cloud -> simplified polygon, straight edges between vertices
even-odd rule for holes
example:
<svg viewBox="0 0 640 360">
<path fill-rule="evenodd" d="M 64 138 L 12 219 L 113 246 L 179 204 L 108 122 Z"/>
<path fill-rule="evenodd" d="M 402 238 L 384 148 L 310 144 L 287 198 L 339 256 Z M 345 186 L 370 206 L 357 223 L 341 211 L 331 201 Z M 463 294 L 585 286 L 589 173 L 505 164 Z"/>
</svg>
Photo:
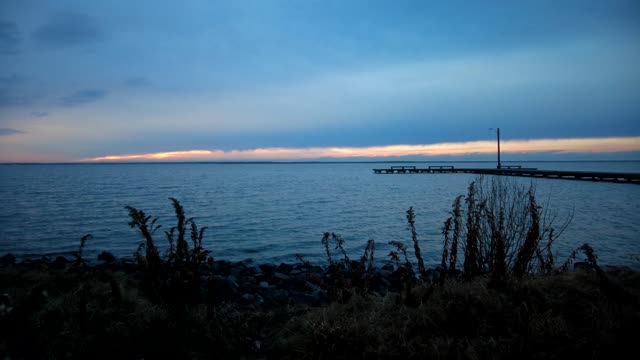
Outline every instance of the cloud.
<svg viewBox="0 0 640 360">
<path fill-rule="evenodd" d="M 150 80 L 148 78 L 144 77 L 130 77 L 132 78 L 128 78 L 125 82 L 125 85 L 132 87 L 140 87 L 149 86 L 152 84 Z"/>
<path fill-rule="evenodd" d="M 18 134 L 24 134 L 25 132 L 16 129 L 10 128 L 0 128 L 0 136 L 8 136 Z"/>
<path fill-rule="evenodd" d="M 21 89 L 23 80 L 14 74 L 15 75 L 0 77 L 0 108 L 4 107 L 23 106 L 31 104 L 36 96 L 28 95 Z"/>
<path fill-rule="evenodd" d="M 637 134 L 638 127 L 627 120 L 637 114 L 640 108 L 634 94 L 638 94 L 638 67 L 634 65 L 640 61 L 640 47 L 626 37 L 615 39 L 582 39 L 553 46 L 529 47 L 449 58 L 427 58 L 367 65 L 328 72 L 293 81 L 243 88 L 233 91 L 205 93 L 186 96 L 165 97 L 155 104 L 152 117 L 142 113 L 131 126 L 149 127 L 158 124 L 175 131 L 187 127 L 212 134 L 303 132 L 310 134 L 310 142 L 319 138 L 312 134 L 331 129 L 342 132 L 346 129 L 390 129 L 388 134 L 382 133 L 369 144 L 403 141 L 415 144 L 414 140 L 383 140 L 398 133 L 394 128 L 412 129 L 410 136 L 422 131 L 425 136 L 434 135 L 425 141 L 436 141 L 442 132 L 448 131 L 459 140 L 477 138 L 477 132 L 493 126 L 509 127 L 511 136 L 524 137 L 545 136 L 549 132 L 531 134 L 536 129 L 553 128 L 556 137 Z M 611 119 L 606 127 L 620 129 L 601 133 L 603 118 Z"/>
<path fill-rule="evenodd" d="M 107 95 L 107 91 L 100 89 L 84 89 L 76 92 L 72 94 L 61 98 L 60 103 L 61 105 L 71 107 L 85 104 L 97 101 L 103 98 Z"/>
<path fill-rule="evenodd" d="M 479 154 L 492 154 L 496 152 L 496 143 L 492 141 L 481 141 L 441 143 L 417 145 L 397 145 L 366 147 L 327 147 L 305 148 L 266 148 L 224 151 L 219 149 L 207 150 L 194 150 L 122 155 L 110 155 L 87 159 L 86 161 L 175 160 L 225 161 L 230 160 L 306 160 L 324 158 L 363 158 L 413 156 L 470 155 Z M 555 139 L 511 140 L 502 142 L 502 153 L 603 153 L 640 151 L 640 137 L 611 137 L 609 138 L 575 138 Z"/>
<path fill-rule="evenodd" d="M 59 13 L 54 16 L 45 24 L 34 31 L 32 35 L 37 42 L 45 46 L 54 47 L 62 47 L 80 45 L 93 42 L 97 40 L 101 37 L 101 32 L 92 18 L 86 15 L 71 13 Z"/>
<path fill-rule="evenodd" d="M 6 21 L 0 21 L 0 54 L 17 54 L 19 49 L 20 40 L 21 40 L 20 32 L 18 28 L 14 23 Z"/>
</svg>

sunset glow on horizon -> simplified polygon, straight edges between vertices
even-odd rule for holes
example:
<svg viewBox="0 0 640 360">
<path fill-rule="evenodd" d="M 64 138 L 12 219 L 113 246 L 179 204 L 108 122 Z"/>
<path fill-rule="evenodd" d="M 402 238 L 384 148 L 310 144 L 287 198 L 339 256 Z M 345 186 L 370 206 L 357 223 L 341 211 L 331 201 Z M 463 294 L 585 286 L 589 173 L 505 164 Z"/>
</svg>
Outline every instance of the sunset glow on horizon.
<svg viewBox="0 0 640 360">
<path fill-rule="evenodd" d="M 259 161 L 276 160 L 310 160 L 324 158 L 334 158 L 338 159 L 353 158 L 372 158 L 410 156 L 446 156 L 486 154 L 496 153 L 496 142 L 487 140 L 482 141 L 437 143 L 433 144 L 409 145 L 396 145 L 365 147 L 325 147 L 291 148 L 277 147 L 227 151 L 215 149 L 209 150 L 204 149 L 140 154 L 109 155 L 81 160 L 91 162 L 118 161 L 247 161 L 255 160 Z M 501 141 L 501 153 L 603 153 L 640 151 L 640 137 L 610 137 L 608 138 L 583 138 L 516 140 Z"/>
<path fill-rule="evenodd" d="M 24 1 L 0 1 L 0 84 L 0 163 L 131 161 L 207 161 L 349 159 L 411 156 L 473 158 L 487 157 L 496 150 L 491 128 L 502 128 L 505 153 L 521 153 L 523 159 L 640 159 L 638 145 L 640 134 L 640 41 L 640 1 L 611 2 L 592 0 L 553 2 L 553 6 L 535 1 L 468 3 L 418 1 L 402 5 L 394 2 L 348 1 L 243 1 L 225 0 L 166 4 L 147 0 L 94 2 L 41 0 L 36 7 Z"/>
</svg>

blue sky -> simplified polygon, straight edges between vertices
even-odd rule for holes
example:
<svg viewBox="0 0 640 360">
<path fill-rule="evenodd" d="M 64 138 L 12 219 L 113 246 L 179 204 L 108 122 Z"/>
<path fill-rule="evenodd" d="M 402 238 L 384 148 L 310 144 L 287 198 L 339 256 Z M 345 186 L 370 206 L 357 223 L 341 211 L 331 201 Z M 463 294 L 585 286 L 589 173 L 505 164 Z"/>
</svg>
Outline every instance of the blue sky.
<svg viewBox="0 0 640 360">
<path fill-rule="evenodd" d="M 296 159 L 296 151 L 308 149 L 350 148 L 471 142 L 495 137 L 487 128 L 500 127 L 506 140 L 594 138 L 624 138 L 623 157 L 640 159 L 640 2 L 636 1 L 307 1 L 52 1 L 2 0 L 0 10 L 0 161 L 74 161 L 112 155 L 149 154 L 198 150 L 233 152 L 253 160 L 255 149 L 290 148 L 287 156 Z M 550 152 L 567 152 L 561 145 Z M 581 151 L 598 153 L 598 147 Z M 470 144 L 469 155 L 478 152 Z"/>
</svg>

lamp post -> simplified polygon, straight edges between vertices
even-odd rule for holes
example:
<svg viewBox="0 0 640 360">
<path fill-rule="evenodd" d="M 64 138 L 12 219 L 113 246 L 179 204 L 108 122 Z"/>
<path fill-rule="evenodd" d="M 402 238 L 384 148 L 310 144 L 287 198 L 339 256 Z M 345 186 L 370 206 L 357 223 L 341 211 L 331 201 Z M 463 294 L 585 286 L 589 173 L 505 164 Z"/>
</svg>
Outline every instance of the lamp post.
<svg viewBox="0 0 640 360">
<path fill-rule="evenodd" d="M 497 169 L 501 169 L 501 163 L 500 144 L 500 128 L 495 129 L 493 128 L 488 129 L 491 130 L 496 130 L 497 134 L 497 156 L 498 162 Z"/>
</svg>

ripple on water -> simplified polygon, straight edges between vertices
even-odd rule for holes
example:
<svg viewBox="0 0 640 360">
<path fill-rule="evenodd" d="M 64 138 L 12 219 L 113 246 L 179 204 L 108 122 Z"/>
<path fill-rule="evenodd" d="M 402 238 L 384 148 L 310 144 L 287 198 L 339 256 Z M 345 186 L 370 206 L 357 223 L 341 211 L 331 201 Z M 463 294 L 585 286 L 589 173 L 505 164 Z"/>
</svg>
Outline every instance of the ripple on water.
<svg viewBox="0 0 640 360">
<path fill-rule="evenodd" d="M 322 263 L 326 261 L 320 240 L 324 231 L 342 234 L 351 257 L 360 256 L 368 239 L 376 239 L 376 259 L 384 263 L 389 250 L 388 240 L 402 240 L 411 248 L 405 215 L 407 208 L 412 205 L 417 213 L 416 224 L 426 261 L 437 265 L 442 241 L 440 231 L 455 196 L 464 194 L 473 174 L 442 174 L 407 176 L 391 176 L 375 175 L 371 172 L 372 164 L 132 164 L 85 165 L 39 165 L 17 166 L 0 165 L 0 197 L 5 205 L 0 208 L 0 251 L 20 254 L 75 250 L 82 235 L 90 232 L 95 237 L 85 250 L 90 256 L 107 249 L 121 256 L 130 256 L 142 238 L 127 226 L 127 205 L 134 206 L 158 218 L 163 227 L 156 235 L 160 247 L 167 247 L 162 231 L 176 225 L 169 197 L 177 197 L 182 203 L 189 217 L 194 215 L 199 226 L 208 226 L 205 238 L 216 258 L 239 260 L 249 257 L 266 261 L 295 261 L 295 253 L 302 253 L 308 261 Z M 555 245 L 561 260 L 584 241 L 593 244 L 601 261 L 638 267 L 638 260 L 627 255 L 637 253 L 640 243 L 640 186 L 541 179 L 534 181 L 541 205 L 554 209 L 561 219 L 575 209 L 574 221 Z M 546 163 L 530 165 L 538 168 L 561 167 L 572 169 L 622 171 L 626 168 L 640 169 L 639 163 Z M 517 183 L 529 186 L 531 179 L 513 179 Z"/>
</svg>

